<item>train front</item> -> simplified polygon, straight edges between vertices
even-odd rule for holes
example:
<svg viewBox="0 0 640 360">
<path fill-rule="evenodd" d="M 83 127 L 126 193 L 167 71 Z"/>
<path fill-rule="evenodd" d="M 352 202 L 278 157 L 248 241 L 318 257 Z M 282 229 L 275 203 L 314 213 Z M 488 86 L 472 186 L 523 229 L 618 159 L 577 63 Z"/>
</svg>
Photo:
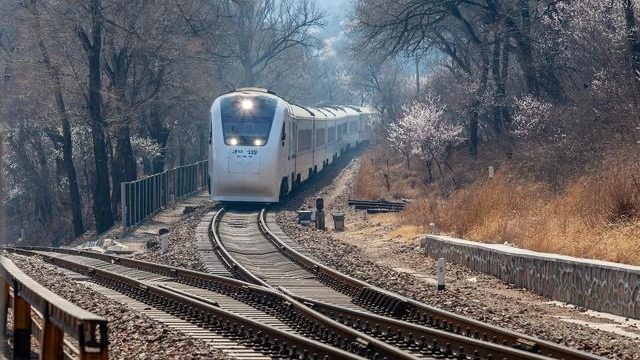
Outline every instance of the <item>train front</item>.
<svg viewBox="0 0 640 360">
<path fill-rule="evenodd" d="M 280 181 L 279 142 L 283 124 L 284 102 L 276 96 L 267 93 L 251 92 L 236 92 L 217 98 L 211 107 L 211 144 L 209 154 L 209 168 L 211 199 L 218 201 L 239 202 L 278 202 Z"/>
</svg>

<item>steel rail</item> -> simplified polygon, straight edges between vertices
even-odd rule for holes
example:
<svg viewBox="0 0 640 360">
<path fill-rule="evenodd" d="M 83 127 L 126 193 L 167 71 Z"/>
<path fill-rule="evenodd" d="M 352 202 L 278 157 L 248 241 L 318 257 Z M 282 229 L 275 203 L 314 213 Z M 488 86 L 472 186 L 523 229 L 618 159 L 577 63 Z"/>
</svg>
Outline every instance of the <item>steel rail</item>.
<svg viewBox="0 0 640 360">
<path fill-rule="evenodd" d="M 279 288 L 279 290 L 317 311 L 339 322 L 376 337 L 380 337 L 396 344 L 415 344 L 413 347 L 426 350 L 425 354 L 429 355 L 428 345 L 435 349 L 445 344 L 442 352 L 450 354 L 455 348 L 459 354 L 472 354 L 476 357 L 500 359 L 549 359 L 548 357 L 521 350 L 468 337 L 450 332 L 423 326 L 375 314 L 372 314 L 335 305 L 296 295 L 283 288 Z"/>
<path fill-rule="evenodd" d="M 302 254 L 289 246 L 274 234 L 267 225 L 265 208 L 260 212 L 259 221 L 262 232 L 279 250 L 293 261 L 314 274 L 321 280 L 334 289 L 352 297 L 354 303 L 383 315 L 460 334 L 471 337 L 505 345 L 554 358 L 569 360 L 589 359 L 594 360 L 603 358 L 584 352 L 495 326 L 462 316 L 410 299 L 398 294 L 385 290 L 349 276 L 326 266 Z"/>
<path fill-rule="evenodd" d="M 244 344 L 249 345 L 277 358 L 299 359 L 301 355 L 306 359 L 315 359 L 319 356 L 334 359 L 363 359 L 359 355 L 292 333 L 281 330 L 232 312 L 223 309 L 212 303 L 165 286 L 158 286 L 140 281 L 114 272 L 87 265 L 80 264 L 66 259 L 24 249 L 15 249 L 15 251 L 22 254 L 43 256 L 51 264 L 61 267 L 86 275 L 99 282 L 114 288 L 128 296 L 162 310 L 175 315 L 204 328 L 224 333 Z M 352 351 L 366 351 L 367 342 L 362 342 L 361 348 L 350 347 Z"/>
<path fill-rule="evenodd" d="M 270 307 L 281 311 L 284 318 L 302 329 L 309 328 L 318 328 L 320 333 L 327 332 L 334 341 L 342 342 L 334 346 L 349 348 L 360 347 L 364 355 L 379 356 L 396 359 L 416 359 L 416 357 L 406 353 L 386 343 L 359 332 L 319 313 L 285 294 L 280 293 L 270 287 L 264 287 L 229 278 L 178 268 L 115 256 L 84 251 L 62 248 L 34 247 L 8 248 L 21 254 L 47 256 L 48 261 L 54 264 L 61 262 L 69 269 L 87 274 L 86 266 L 55 257 L 45 255 L 41 252 L 53 252 L 88 257 L 111 263 L 170 277 L 181 283 L 236 296 L 238 300 L 253 305 L 273 304 Z M 209 301 L 188 293 L 174 289 L 170 290 L 160 284 L 158 287 L 213 306 L 218 306 Z M 310 332 L 311 337 L 319 336 Z M 306 324 L 303 328 L 300 324 Z"/>
<path fill-rule="evenodd" d="M 271 287 L 268 283 L 254 275 L 237 261 L 234 258 L 226 249 L 217 231 L 219 222 L 225 212 L 225 208 L 221 207 L 214 215 L 210 228 L 211 230 L 210 235 L 212 236 L 214 249 L 218 254 L 223 263 L 233 272 L 237 274 L 242 278 L 252 283 L 266 287 Z"/>
<path fill-rule="evenodd" d="M 483 357 L 518 359 L 542 359 L 543 357 L 519 350 L 493 344 L 451 333 L 382 316 L 357 311 L 353 311 L 311 299 L 295 295 L 283 288 L 278 288 L 282 293 L 242 281 L 205 273 L 115 256 L 65 248 L 28 247 L 33 250 L 50 251 L 93 258 L 135 269 L 147 271 L 169 277 L 186 284 L 195 286 L 205 289 L 218 289 L 222 286 L 229 287 L 230 291 L 240 295 L 239 300 L 246 300 L 257 293 L 266 298 L 279 298 L 282 303 L 291 302 L 295 307 L 306 306 L 340 323 L 372 336 L 383 338 L 395 337 L 391 342 L 410 344 L 413 336 L 418 343 L 421 350 L 429 345 L 432 349 L 441 348 L 443 353 L 447 351 L 447 347 L 452 348 L 459 354 L 477 354 Z M 184 296 L 198 298 L 191 294 L 182 292 Z M 349 317 L 354 319 L 353 323 L 347 321 Z M 209 300 L 199 298 L 203 303 Z"/>
<path fill-rule="evenodd" d="M 232 292 L 240 295 L 237 299 L 249 303 L 255 300 L 255 294 L 259 294 L 263 299 L 279 299 L 281 304 L 290 302 L 294 308 L 308 307 L 342 324 L 371 336 L 415 350 L 427 355 L 441 353 L 454 352 L 458 354 L 473 354 L 483 358 L 536 359 L 546 359 L 546 358 L 527 352 L 486 342 L 456 334 L 373 314 L 350 310 L 293 294 L 284 288 L 278 288 L 281 292 L 233 279 L 169 266 L 92 252 L 63 248 L 27 247 L 32 250 L 49 251 L 92 258 L 169 277 L 185 284 L 207 289 L 220 289 L 220 286 L 228 287 L 227 292 Z M 198 298 L 191 294 L 182 292 L 184 296 Z M 204 302 L 209 302 L 205 299 L 198 299 Z M 416 345 L 412 346 L 413 341 Z"/>
<path fill-rule="evenodd" d="M 373 335 L 396 346 L 408 351 L 423 350 L 429 346 L 427 342 L 422 340 L 422 336 L 434 344 L 433 348 L 440 352 L 442 344 L 446 344 L 450 348 L 452 338 L 443 337 L 441 333 L 434 331 L 433 327 L 428 327 L 402 322 L 397 322 L 392 325 L 396 330 L 397 341 L 393 340 L 389 341 L 387 331 L 383 334 L 375 333 Z M 462 355 L 469 351 L 487 356 L 488 359 L 498 356 L 496 349 L 500 349 L 501 353 L 508 354 L 507 358 L 520 359 L 537 359 L 546 358 L 534 353 L 511 347 L 499 345 L 486 341 L 481 341 L 459 333 L 455 336 L 455 343 L 460 344 L 456 350 Z M 353 299 L 360 291 L 357 286 L 365 283 L 357 281 L 355 286 L 346 285 L 333 280 L 334 279 L 326 274 L 332 274 L 333 270 L 313 261 L 301 262 L 286 252 L 293 250 L 280 241 L 272 242 L 279 251 L 286 254 L 288 258 L 312 273 L 327 286 L 348 295 Z M 265 280 L 260 279 L 245 268 L 227 251 L 217 231 L 219 222 L 225 209 L 220 209 L 211 225 L 213 235 L 217 248 L 224 250 L 225 261 L 235 264 L 234 269 L 242 269 L 243 277 L 247 279 L 255 278 L 259 280 L 259 284 L 267 284 Z M 270 230 L 266 224 L 265 216 L 266 212 L 264 208 L 257 216 L 260 230 L 265 238 L 271 241 L 271 237 L 277 238 Z M 360 311 L 357 315 L 361 321 L 380 326 L 380 317 L 374 317 Z M 413 333 L 419 329 L 420 339 L 403 338 Z M 355 314 L 344 311 L 342 317 L 347 317 Z M 292 295 L 284 287 L 278 287 L 282 292 Z M 349 326 L 362 330 L 350 323 Z M 475 345 L 476 349 L 470 350 Z M 244 276 L 245 273 L 251 276 Z M 334 312 L 338 310 L 334 307 Z M 402 323 L 407 326 L 402 327 Z"/>
</svg>

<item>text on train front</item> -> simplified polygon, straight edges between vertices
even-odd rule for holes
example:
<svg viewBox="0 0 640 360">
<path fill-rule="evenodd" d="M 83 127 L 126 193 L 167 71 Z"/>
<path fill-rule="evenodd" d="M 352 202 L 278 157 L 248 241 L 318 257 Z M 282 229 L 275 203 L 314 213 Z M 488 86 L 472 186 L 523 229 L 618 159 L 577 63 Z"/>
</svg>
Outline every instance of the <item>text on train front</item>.
<svg viewBox="0 0 640 360">
<path fill-rule="evenodd" d="M 231 97 L 222 99 L 221 104 L 221 119 L 225 144 L 231 146 L 263 146 L 267 143 L 273 120 L 277 104 L 276 100 L 269 98 L 256 96 L 254 97 Z"/>
</svg>

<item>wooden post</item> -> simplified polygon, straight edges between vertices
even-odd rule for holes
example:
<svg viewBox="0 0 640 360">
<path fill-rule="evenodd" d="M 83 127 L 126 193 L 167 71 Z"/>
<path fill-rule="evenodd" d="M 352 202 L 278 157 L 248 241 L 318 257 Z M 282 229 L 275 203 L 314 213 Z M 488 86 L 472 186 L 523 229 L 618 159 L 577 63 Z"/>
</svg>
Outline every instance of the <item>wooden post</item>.
<svg viewBox="0 0 640 360">
<path fill-rule="evenodd" d="M 108 346 L 107 335 L 105 326 L 99 327 L 100 333 L 100 340 L 96 339 L 96 326 L 92 326 L 88 329 L 84 329 L 80 332 L 79 345 L 79 360 L 108 360 Z"/>
<path fill-rule="evenodd" d="M 45 320 L 44 327 L 40 341 L 41 350 L 40 353 L 40 360 L 50 360 L 63 359 L 64 357 L 63 348 L 64 332 L 49 320 L 48 316 L 45 316 Z"/>
<path fill-rule="evenodd" d="M 6 335 L 7 324 L 7 320 L 9 305 L 9 300 L 10 288 L 8 283 L 4 279 L 0 278 L 0 285 L 2 291 L 0 301 L 1 301 L 0 306 L 0 320 L 1 324 L 0 331 L 0 336 Z"/>
<path fill-rule="evenodd" d="M 14 302 L 13 311 L 14 325 L 13 329 L 14 335 L 14 360 L 29 360 L 31 353 L 31 309 L 29 303 L 17 295 L 18 287 L 14 285 Z"/>
</svg>

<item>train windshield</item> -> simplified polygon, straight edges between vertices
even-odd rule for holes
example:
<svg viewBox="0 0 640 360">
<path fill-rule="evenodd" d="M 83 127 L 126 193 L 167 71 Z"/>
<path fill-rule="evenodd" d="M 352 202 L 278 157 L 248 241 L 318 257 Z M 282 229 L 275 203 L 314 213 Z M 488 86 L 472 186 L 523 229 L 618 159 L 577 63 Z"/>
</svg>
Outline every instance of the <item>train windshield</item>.
<svg viewBox="0 0 640 360">
<path fill-rule="evenodd" d="M 224 140 L 226 145 L 237 146 L 262 146 L 267 143 L 277 104 L 277 100 L 264 97 L 246 97 L 231 97 L 222 99 L 221 104 L 221 117 Z"/>
</svg>

